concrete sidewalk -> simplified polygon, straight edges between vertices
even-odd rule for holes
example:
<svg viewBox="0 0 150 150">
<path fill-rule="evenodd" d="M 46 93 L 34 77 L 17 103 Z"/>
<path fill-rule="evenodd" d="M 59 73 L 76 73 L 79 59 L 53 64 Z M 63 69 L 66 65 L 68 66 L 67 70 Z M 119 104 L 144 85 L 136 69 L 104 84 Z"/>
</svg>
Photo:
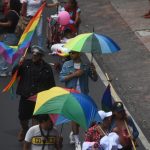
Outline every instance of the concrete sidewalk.
<svg viewBox="0 0 150 150">
<path fill-rule="evenodd" d="M 149 115 L 150 105 L 149 101 L 150 97 L 150 90 L 149 86 L 150 80 L 150 54 L 148 50 L 149 48 L 149 34 L 144 32 L 150 29 L 149 24 L 150 20 L 142 17 L 149 9 L 149 5 L 148 0 L 100 0 L 83 0 L 79 2 L 82 12 L 82 19 L 81 32 L 92 32 L 94 27 L 95 32 L 98 33 L 108 35 L 118 43 L 122 50 L 119 53 L 107 55 L 95 55 L 95 58 L 100 66 L 102 67 L 103 71 L 108 73 L 108 74 L 113 80 L 112 84 L 132 115 L 146 137 L 148 141 L 150 141 L 150 130 Z M 148 143 L 146 149 L 150 150 L 149 142 Z M 144 138 L 140 137 L 144 142 Z M 142 150 L 145 148 L 137 148 Z"/>
<path fill-rule="evenodd" d="M 125 21 L 130 27 L 132 30 L 139 38 L 149 51 L 150 51 L 150 19 L 146 19 L 142 16 L 150 10 L 150 4 L 149 0 L 125 0 L 127 1 L 121 0 L 111 0 L 111 2 L 114 7 Z"/>
</svg>

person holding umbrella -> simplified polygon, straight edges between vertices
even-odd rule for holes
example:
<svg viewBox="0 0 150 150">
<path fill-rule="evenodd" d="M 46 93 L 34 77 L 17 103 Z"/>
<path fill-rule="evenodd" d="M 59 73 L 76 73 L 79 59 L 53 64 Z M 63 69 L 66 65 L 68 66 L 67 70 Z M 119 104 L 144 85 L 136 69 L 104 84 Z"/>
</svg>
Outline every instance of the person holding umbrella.
<svg viewBox="0 0 150 150">
<path fill-rule="evenodd" d="M 97 81 L 98 80 L 98 76 L 94 65 L 92 62 L 90 65 L 85 64 L 81 58 L 81 56 L 80 52 L 70 51 L 69 53 L 71 60 L 67 61 L 63 64 L 62 69 L 60 73 L 60 81 L 65 83 L 65 87 L 67 88 L 74 89 L 82 93 L 87 94 L 89 93 L 89 89 L 88 82 L 89 76 L 93 81 Z M 71 144 L 75 143 L 76 150 L 80 150 L 81 148 L 80 142 L 79 139 L 79 125 L 74 122 L 72 122 L 72 133 L 71 131 L 69 138 L 70 136 L 70 142 Z"/>
<path fill-rule="evenodd" d="M 28 131 L 25 137 L 25 141 L 24 143 L 23 150 L 41 150 L 51 150 L 55 149 L 56 150 L 60 150 L 62 145 L 62 141 L 60 141 L 60 138 L 57 130 L 53 125 L 53 123 L 48 114 L 43 114 L 36 116 L 36 117 L 40 124 L 32 126 Z"/>
</svg>

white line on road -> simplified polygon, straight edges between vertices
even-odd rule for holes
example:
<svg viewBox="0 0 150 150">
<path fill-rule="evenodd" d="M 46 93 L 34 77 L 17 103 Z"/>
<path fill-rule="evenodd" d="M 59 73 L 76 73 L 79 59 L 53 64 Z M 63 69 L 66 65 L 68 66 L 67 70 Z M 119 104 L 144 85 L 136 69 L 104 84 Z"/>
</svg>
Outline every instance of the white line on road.
<svg viewBox="0 0 150 150">
<path fill-rule="evenodd" d="M 146 150 L 150 150 L 150 144 L 140 128 L 129 112 L 125 106 L 125 108 L 127 113 L 133 120 L 137 129 L 138 129 L 139 133 L 139 138 Z M 107 81 L 106 77 L 103 72 L 94 58 L 93 57 L 93 62 L 96 68 L 98 74 L 100 78 L 106 87 L 108 85 L 108 81 Z M 122 101 L 118 95 L 115 91 L 112 85 L 111 87 L 111 94 L 114 99 L 114 100 L 118 101 Z M 90 62 L 92 56 L 90 55 L 92 54 L 88 53 L 86 55 Z"/>
</svg>

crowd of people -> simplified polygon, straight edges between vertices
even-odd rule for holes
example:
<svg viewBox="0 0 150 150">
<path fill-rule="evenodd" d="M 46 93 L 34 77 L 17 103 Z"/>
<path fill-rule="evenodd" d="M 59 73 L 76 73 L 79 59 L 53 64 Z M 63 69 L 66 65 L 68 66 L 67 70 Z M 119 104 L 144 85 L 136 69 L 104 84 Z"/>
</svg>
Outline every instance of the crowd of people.
<svg viewBox="0 0 150 150">
<path fill-rule="evenodd" d="M 133 122 L 133 121 L 130 116 L 129 117 L 126 113 L 122 102 L 115 102 L 112 107 L 112 111 L 108 112 L 100 111 L 98 112 L 100 116 L 103 121 L 102 123 L 98 123 L 89 128 L 85 135 L 85 141 L 83 144 L 83 150 L 86 150 L 92 148 L 96 150 L 119 150 L 117 149 L 126 150 L 132 150 L 132 141 L 134 141 L 135 142 L 139 134 L 139 133 Z M 127 129 L 130 128 L 129 130 Z"/>
<path fill-rule="evenodd" d="M 27 60 L 24 56 L 17 62 L 19 63 L 12 68 L 12 76 L 17 70 L 19 80 L 16 92 L 20 97 L 18 112 L 18 116 L 21 128 L 17 137 L 20 142 L 24 141 L 23 150 L 50 150 L 54 149 L 58 150 L 62 149 L 63 141 L 48 114 L 33 116 L 34 107 L 36 102 L 31 99 L 31 97 L 42 91 L 50 89 L 56 85 L 52 68 L 43 58 L 46 53 L 43 47 L 43 17 L 41 17 L 35 33 L 38 40 L 36 45 L 31 44 L 31 49 L 32 57 Z M 114 102 L 111 112 L 97 111 L 103 121 L 93 122 L 90 128 L 86 131 L 83 146 L 79 137 L 80 126 L 75 122 L 71 121 L 71 129 L 69 137 L 70 139 L 70 144 L 75 144 L 75 150 L 119 150 L 117 149 L 126 150 L 132 150 L 133 145 L 131 141 L 135 142 L 139 134 L 130 116 L 127 115 L 122 102 Z M 63 61 L 62 65 L 59 69 L 59 80 L 64 84 L 66 88 L 74 89 L 86 95 L 89 95 L 89 78 L 96 82 L 98 79 L 98 75 L 95 67 L 93 63 L 85 63 L 80 52 L 76 52 L 72 50 L 64 49 L 64 43 L 68 42 L 71 37 L 72 39 L 75 35 L 69 27 L 69 26 L 66 27 L 61 42 L 51 47 L 53 54 L 59 55 L 62 51 L 68 53 L 67 58 Z M 4 18 L 0 20 L 0 40 L 9 45 L 17 45 L 20 36 L 18 36 L 15 32 L 20 19 L 22 17 L 26 19 L 26 23 L 28 24 L 30 20 L 35 14 L 41 5 L 41 4 L 47 2 L 44 0 L 9 0 L 9 9 Z M 69 23 L 74 24 L 78 35 L 79 27 L 81 20 L 80 15 L 81 11 L 76 0 L 68 0 L 66 5 L 64 8 L 70 15 L 71 19 Z M 7 76 L 8 68 L 7 64 L 2 56 L 0 56 L 0 76 Z M 55 7 L 59 5 L 59 2 L 52 4 L 46 4 L 47 7 Z M 32 120 L 32 127 L 29 126 L 29 120 Z"/>
</svg>

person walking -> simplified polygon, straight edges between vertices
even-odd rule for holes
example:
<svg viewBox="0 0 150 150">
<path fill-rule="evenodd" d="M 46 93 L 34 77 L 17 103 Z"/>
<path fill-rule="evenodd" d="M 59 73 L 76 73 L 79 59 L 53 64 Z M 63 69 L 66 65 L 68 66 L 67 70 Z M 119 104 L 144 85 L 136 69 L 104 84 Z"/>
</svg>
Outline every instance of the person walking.
<svg viewBox="0 0 150 150">
<path fill-rule="evenodd" d="M 10 45 L 12 46 L 17 45 L 18 41 L 18 39 L 14 33 L 16 26 L 18 22 L 20 16 L 21 4 L 19 0 L 10 0 L 8 4 L 9 8 L 9 10 L 5 16 L 3 17 L 5 18 L 0 19 L 0 41 L 6 43 L 4 44 Z M 4 58 L 1 55 L 0 58 L 0 77 L 5 77 L 7 76 L 9 71 L 8 70 L 8 65 Z"/>
<path fill-rule="evenodd" d="M 36 13 L 42 4 L 46 2 L 45 0 L 23 0 L 22 2 L 22 6 L 21 15 L 27 19 L 25 20 L 29 20 L 28 23 L 30 20 Z M 43 27 L 43 17 L 41 16 L 40 20 L 36 29 L 36 34 L 38 38 L 38 46 L 43 47 L 43 35 L 42 37 L 43 33 L 42 31 Z M 55 4 L 46 4 L 47 7 L 54 7 L 58 5 L 58 3 L 53 3 Z"/>
<path fill-rule="evenodd" d="M 32 126 L 27 132 L 25 137 L 25 141 L 23 146 L 23 150 L 60 150 L 62 146 L 62 142 L 60 137 L 59 136 L 57 129 L 53 126 L 53 123 L 48 114 L 37 115 L 37 121 L 38 119 L 39 123 L 40 124 Z"/>
<path fill-rule="evenodd" d="M 115 102 L 112 107 L 113 116 L 112 117 L 111 130 L 112 132 L 116 132 L 119 136 L 120 143 L 123 147 L 122 150 L 130 150 L 132 149 L 132 145 L 131 141 L 132 139 L 135 143 L 138 137 L 139 133 L 131 117 L 126 114 L 124 107 L 122 102 Z M 129 135 L 127 127 L 128 125 L 129 131 L 131 132 Z"/>
<path fill-rule="evenodd" d="M 105 112 L 101 110 L 99 111 L 98 112 L 98 113 L 100 117 L 102 120 L 102 122 L 101 123 L 97 123 L 93 126 L 89 128 L 85 134 L 85 138 L 82 149 L 85 150 L 86 148 L 84 147 L 86 147 L 90 144 L 91 146 L 91 142 L 93 144 L 93 148 L 97 149 L 101 146 L 99 144 L 102 137 L 103 137 L 109 133 L 109 130 L 111 123 L 112 112 L 111 111 L 109 112 Z"/>
<path fill-rule="evenodd" d="M 74 24 L 78 32 L 79 28 L 80 24 L 81 24 L 81 20 L 80 16 L 81 12 L 80 7 L 79 9 L 77 0 L 68 0 L 66 6 L 65 7 L 65 11 L 67 11 L 70 15 L 70 20 L 71 18 L 70 23 L 70 24 Z"/>
<path fill-rule="evenodd" d="M 62 69 L 60 73 L 60 81 L 65 83 L 65 87 L 67 88 L 74 89 L 82 93 L 87 94 L 89 93 L 89 85 L 88 87 L 89 80 L 88 82 L 89 76 L 93 81 L 97 81 L 98 77 L 95 67 L 92 62 L 90 65 L 85 64 L 82 60 L 79 52 L 71 51 L 69 53 L 71 60 L 67 61 L 63 64 Z M 79 126 L 77 123 L 73 122 L 72 123 L 72 130 L 69 137 L 70 137 L 70 144 L 76 143 L 75 144 L 76 150 L 80 150 L 81 148 L 81 146 L 79 138 Z"/>
<path fill-rule="evenodd" d="M 55 86 L 55 82 L 52 70 L 50 65 L 46 63 L 43 59 L 44 53 L 41 47 L 37 46 L 32 46 L 32 59 L 23 60 L 25 59 L 23 57 L 20 62 L 21 64 L 22 65 L 17 65 L 13 70 L 13 74 L 18 68 L 18 76 L 20 77 L 16 92 L 16 93 L 22 97 L 20 97 L 19 108 L 19 117 L 21 128 L 21 129 L 18 135 L 18 139 L 19 141 L 23 141 L 27 130 L 28 130 L 28 123 L 30 118 L 31 120 L 35 105 L 35 102 L 30 100 L 29 101 L 30 97 L 35 95 L 39 92 L 43 91 Z"/>
</svg>

